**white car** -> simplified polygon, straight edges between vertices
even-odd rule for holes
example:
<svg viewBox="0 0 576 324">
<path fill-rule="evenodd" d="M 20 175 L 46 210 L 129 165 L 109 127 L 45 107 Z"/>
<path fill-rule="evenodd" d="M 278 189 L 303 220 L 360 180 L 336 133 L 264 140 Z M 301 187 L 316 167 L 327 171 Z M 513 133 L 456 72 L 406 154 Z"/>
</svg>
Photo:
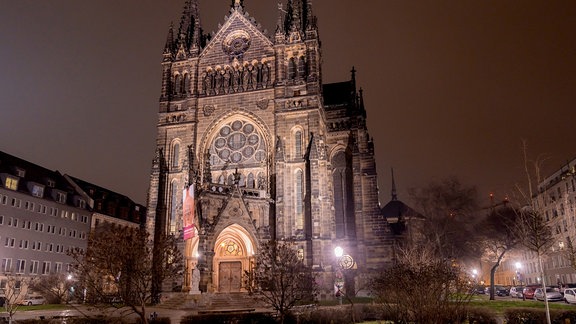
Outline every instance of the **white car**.
<svg viewBox="0 0 576 324">
<path fill-rule="evenodd" d="M 46 299 L 44 297 L 40 296 L 30 296 L 27 298 L 23 299 L 20 303 L 20 305 L 28 306 L 37 305 L 42 305 L 46 303 Z"/>
<path fill-rule="evenodd" d="M 576 304 L 576 288 L 565 288 L 564 291 L 564 301 L 567 303 L 572 304 Z"/>
<path fill-rule="evenodd" d="M 518 298 L 522 298 L 522 287 L 511 287 L 510 289 L 509 296 L 512 297 Z"/>
</svg>

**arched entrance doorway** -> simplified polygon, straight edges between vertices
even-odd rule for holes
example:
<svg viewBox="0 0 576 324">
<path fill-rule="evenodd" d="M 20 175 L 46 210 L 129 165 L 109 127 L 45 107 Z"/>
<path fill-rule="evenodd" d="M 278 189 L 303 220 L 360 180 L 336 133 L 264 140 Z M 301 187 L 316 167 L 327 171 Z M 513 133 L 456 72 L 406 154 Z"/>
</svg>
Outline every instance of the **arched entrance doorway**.
<svg viewBox="0 0 576 324">
<path fill-rule="evenodd" d="M 237 224 L 233 224 L 224 229 L 217 238 L 214 249 L 215 253 L 213 263 L 213 282 L 217 292 L 225 293 L 246 291 L 243 287 L 244 283 L 244 274 L 251 269 L 254 258 L 255 250 L 255 244 L 249 233 L 241 226 Z"/>
</svg>

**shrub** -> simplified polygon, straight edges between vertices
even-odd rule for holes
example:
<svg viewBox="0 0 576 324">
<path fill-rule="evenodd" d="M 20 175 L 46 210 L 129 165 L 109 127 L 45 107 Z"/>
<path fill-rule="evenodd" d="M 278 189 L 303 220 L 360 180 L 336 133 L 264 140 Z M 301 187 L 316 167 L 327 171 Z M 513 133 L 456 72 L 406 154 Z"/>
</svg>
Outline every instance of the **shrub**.
<svg viewBox="0 0 576 324">
<path fill-rule="evenodd" d="M 467 312 L 467 318 L 469 323 L 495 324 L 499 322 L 496 319 L 496 314 L 491 309 L 483 308 L 469 308 Z"/>
<path fill-rule="evenodd" d="M 551 317 L 553 323 L 576 323 L 576 311 L 570 310 L 566 311 L 564 311 L 558 314 L 555 314 L 555 316 Z M 570 321 L 565 321 L 568 320 Z"/>
<path fill-rule="evenodd" d="M 507 324 L 519 324 L 546 323 L 546 313 L 544 309 L 526 308 L 509 308 L 504 311 L 504 316 Z M 551 318 L 555 318 L 563 313 L 556 311 L 551 311 Z"/>
<path fill-rule="evenodd" d="M 215 314 L 203 314 L 186 316 L 181 319 L 181 324 L 209 324 L 216 323 L 227 324 L 231 323 L 238 324 L 252 324 L 250 323 L 272 324 L 276 323 L 275 319 L 269 314 L 265 313 L 217 313 Z"/>
</svg>

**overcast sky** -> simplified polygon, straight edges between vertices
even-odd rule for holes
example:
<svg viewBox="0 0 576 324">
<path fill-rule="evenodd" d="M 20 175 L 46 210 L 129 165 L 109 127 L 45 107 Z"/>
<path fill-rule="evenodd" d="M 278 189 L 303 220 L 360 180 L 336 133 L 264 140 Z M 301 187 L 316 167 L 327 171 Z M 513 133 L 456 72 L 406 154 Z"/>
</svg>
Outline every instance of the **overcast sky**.
<svg viewBox="0 0 576 324">
<path fill-rule="evenodd" d="M 465 184 L 477 186 L 483 198 L 493 191 L 499 198 L 510 194 L 515 184 L 523 181 L 521 140 L 526 140 L 530 157 L 547 156 L 545 169 L 550 172 L 576 157 L 576 9 L 576 1 L 427 0 L 313 0 L 313 9 L 318 18 L 323 52 L 323 78 L 325 83 L 349 80 L 352 66 L 357 70 L 357 84 L 363 88 L 370 133 L 375 142 L 382 204 L 388 202 L 390 195 L 390 170 L 393 166 L 401 201 L 409 202 L 407 189 L 455 175 Z M 185 0 L 0 0 L 0 150 L 48 168 L 75 176 L 126 195 L 145 205 L 152 160 L 154 156 L 158 103 L 161 87 L 161 56 L 170 22 L 178 25 Z M 245 9 L 272 34 L 278 17 L 277 0 L 244 0 Z M 216 30 L 228 12 L 231 0 L 200 0 L 202 25 L 207 32 Z"/>
</svg>

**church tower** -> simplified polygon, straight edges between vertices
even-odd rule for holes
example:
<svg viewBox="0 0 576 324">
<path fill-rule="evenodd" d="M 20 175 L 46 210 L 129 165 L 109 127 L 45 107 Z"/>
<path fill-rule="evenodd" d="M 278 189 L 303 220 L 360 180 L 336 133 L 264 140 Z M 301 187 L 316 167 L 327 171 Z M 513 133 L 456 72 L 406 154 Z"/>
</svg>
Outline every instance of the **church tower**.
<svg viewBox="0 0 576 324">
<path fill-rule="evenodd" d="M 316 17 L 309 0 L 289 0 L 280 11 L 275 33 L 267 36 L 245 9 L 244 1 L 233 0 L 229 14 L 217 32 L 210 37 L 204 34 L 201 26 L 198 0 L 187 0 L 178 28 L 169 27 L 162 63 L 162 84 L 157 129 L 157 151 L 152 167 L 148 203 L 147 227 L 153 235 L 170 234 L 180 237 L 187 264 L 181 283 L 184 291 L 221 292 L 242 292 L 242 274 L 252 266 L 261 243 L 267 240 L 289 240 L 295 243 L 299 253 L 308 265 L 328 276 L 341 266 L 334 255 L 335 246 L 342 247 L 350 261 L 346 265 L 353 272 L 368 272 L 386 267 L 392 260 L 392 235 L 388 224 L 380 211 L 373 143 L 368 133 L 362 93 L 356 86 L 356 71 L 352 68 L 350 81 L 332 84 L 322 84 L 321 50 Z"/>
</svg>

